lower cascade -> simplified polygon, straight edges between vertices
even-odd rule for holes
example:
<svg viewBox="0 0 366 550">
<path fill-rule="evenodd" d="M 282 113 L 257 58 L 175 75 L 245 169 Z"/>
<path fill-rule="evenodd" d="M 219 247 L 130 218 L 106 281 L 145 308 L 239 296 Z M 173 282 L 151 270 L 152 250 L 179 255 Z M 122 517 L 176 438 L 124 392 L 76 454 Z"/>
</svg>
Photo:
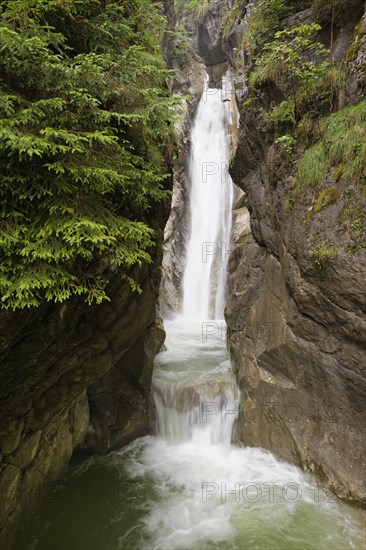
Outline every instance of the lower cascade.
<svg viewBox="0 0 366 550">
<path fill-rule="evenodd" d="M 52 550 L 175 550 L 325 549 L 363 548 L 362 513 L 320 489 L 314 481 L 295 466 L 279 460 L 271 453 L 259 448 L 239 448 L 232 444 L 232 434 L 239 408 L 240 393 L 231 369 L 226 347 L 225 325 L 222 320 L 226 280 L 226 265 L 224 255 L 218 260 L 214 253 L 202 261 L 202 243 L 224 243 L 229 248 L 233 189 L 231 180 L 216 173 L 212 164 L 211 177 L 200 179 L 200 166 L 203 162 L 226 165 L 230 156 L 227 135 L 230 112 L 220 90 L 207 89 L 200 103 L 193 132 L 190 174 L 191 182 L 191 228 L 184 279 L 184 312 L 172 320 L 165 321 L 167 336 L 165 350 L 157 355 L 153 378 L 153 391 L 157 436 L 146 436 L 107 456 L 95 457 L 71 469 L 65 483 L 54 491 L 50 498 L 42 500 L 39 512 L 32 525 L 21 532 L 15 544 L 14 549 Z"/>
</svg>

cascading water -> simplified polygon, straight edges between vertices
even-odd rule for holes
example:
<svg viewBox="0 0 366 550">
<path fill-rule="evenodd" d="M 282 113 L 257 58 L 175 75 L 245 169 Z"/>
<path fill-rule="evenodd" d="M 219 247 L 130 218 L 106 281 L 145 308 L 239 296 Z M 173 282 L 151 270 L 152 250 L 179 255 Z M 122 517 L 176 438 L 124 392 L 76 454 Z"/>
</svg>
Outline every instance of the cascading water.
<svg viewBox="0 0 366 550">
<path fill-rule="evenodd" d="M 230 443 L 232 428 L 235 419 L 238 391 L 234 377 L 229 373 L 225 349 L 223 322 L 217 321 L 209 326 L 214 329 L 215 335 L 210 334 L 209 344 L 203 342 L 208 318 L 223 319 L 227 273 L 227 253 L 230 241 L 233 194 L 233 184 L 228 172 L 230 156 L 227 133 L 231 119 L 230 100 L 222 89 L 208 89 L 207 84 L 199 104 L 191 136 L 191 150 L 189 171 L 190 181 L 190 206 L 191 228 L 187 246 L 187 254 L 183 282 L 183 315 L 176 318 L 172 324 L 167 324 L 168 339 L 171 334 L 174 339 L 172 350 L 162 353 L 157 358 L 153 383 L 158 432 L 165 440 L 176 443 L 188 441 L 213 444 Z M 177 347 L 177 340 L 183 341 L 183 347 Z M 220 417 L 225 414 L 225 423 Z"/>
<path fill-rule="evenodd" d="M 184 316 L 167 323 L 167 343 L 168 349 L 157 357 L 153 381 L 154 397 L 157 421 L 157 430 L 160 436 L 169 443 L 179 443 L 192 442 L 198 445 L 230 444 L 232 429 L 237 411 L 238 391 L 234 377 L 228 371 L 228 363 L 225 352 L 225 346 L 219 333 L 211 337 L 209 346 L 201 340 L 202 324 L 198 321 L 187 320 Z"/>
<path fill-rule="evenodd" d="M 216 256 L 208 256 L 207 262 L 201 262 L 202 242 L 229 243 L 232 181 L 214 177 L 206 182 L 199 179 L 200 162 L 228 162 L 226 131 L 229 114 L 220 92 L 207 93 L 199 105 L 192 137 L 192 158 L 191 162 L 192 194 L 191 204 L 192 222 L 184 281 L 184 314 L 165 323 L 167 335 L 166 349 L 157 356 L 153 379 L 154 396 L 159 437 L 142 437 L 120 450 L 106 456 L 93 458 L 70 471 L 67 480 L 50 499 L 46 499 L 38 513 L 19 535 L 12 550 L 207 550 L 253 550 L 257 549 L 322 550 L 364 549 L 363 515 L 320 490 L 297 467 L 277 460 L 272 454 L 261 449 L 238 448 L 230 444 L 233 424 L 236 416 L 239 393 L 233 376 L 228 370 L 224 323 L 212 320 L 208 332 L 205 324 L 210 313 L 222 318 L 225 289 L 226 262 L 215 263 Z"/>
<path fill-rule="evenodd" d="M 223 90 L 206 88 L 199 104 L 191 135 L 191 153 L 189 174 L 191 187 L 190 198 L 191 229 L 187 248 L 186 265 L 183 280 L 183 311 L 184 315 L 203 320 L 209 318 L 222 319 L 223 315 L 227 270 L 227 260 L 230 238 L 233 195 L 233 184 L 228 171 L 230 153 L 227 136 L 228 125 L 231 121 L 230 98 L 224 97 Z"/>
</svg>

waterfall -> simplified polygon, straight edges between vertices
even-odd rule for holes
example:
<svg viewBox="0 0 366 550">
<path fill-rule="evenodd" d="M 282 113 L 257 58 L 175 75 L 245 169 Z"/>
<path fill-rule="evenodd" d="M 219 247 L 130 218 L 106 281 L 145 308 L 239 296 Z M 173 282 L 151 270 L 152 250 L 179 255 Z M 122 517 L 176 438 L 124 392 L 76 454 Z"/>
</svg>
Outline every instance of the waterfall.
<svg viewBox="0 0 366 550">
<path fill-rule="evenodd" d="M 188 320 L 183 316 L 166 322 L 167 336 L 167 350 L 159 354 L 156 358 L 153 381 L 154 399 L 156 415 L 157 431 L 162 438 L 171 444 L 177 444 L 189 441 L 198 445 L 230 444 L 233 426 L 237 413 L 239 393 L 234 375 L 228 372 L 228 364 L 223 333 L 219 331 L 210 337 L 209 343 L 202 343 L 202 324 L 198 321 Z"/>
<path fill-rule="evenodd" d="M 191 387 L 186 394 L 177 392 L 156 392 L 155 397 L 158 431 L 161 437 L 169 443 L 181 443 L 190 441 L 199 445 L 230 444 L 232 429 L 236 414 L 236 410 L 234 401 L 235 389 L 226 384 L 217 395 L 209 397 L 211 387 L 206 394 L 203 387 L 203 393 L 196 396 L 191 394 Z M 188 408 L 179 409 L 182 404 Z M 194 398 L 198 398 L 196 404 Z"/>
<path fill-rule="evenodd" d="M 191 134 L 191 151 L 189 167 L 190 193 L 190 234 L 187 247 L 186 264 L 183 280 L 183 313 L 187 316 L 200 319 L 222 319 L 225 301 L 225 293 L 227 274 L 227 261 L 231 230 L 231 213 L 233 198 L 233 184 L 228 172 L 230 153 L 227 132 L 231 119 L 230 100 L 221 89 L 211 89 L 206 87 L 198 106 L 196 117 Z"/>
<path fill-rule="evenodd" d="M 231 121 L 230 97 L 226 97 L 224 80 L 223 90 L 206 87 L 199 103 L 191 135 L 191 151 L 189 169 L 191 226 L 187 246 L 186 262 L 183 280 L 183 315 L 176 317 L 172 323 L 166 322 L 168 350 L 158 355 L 154 371 L 153 390 L 158 434 L 168 443 L 177 444 L 189 441 L 198 445 L 230 444 L 233 425 L 235 420 L 239 393 L 234 376 L 228 372 L 225 331 L 226 325 L 218 320 L 210 324 L 209 337 L 205 332 L 209 319 L 223 319 L 227 274 L 227 261 L 231 231 L 233 184 L 228 172 L 230 153 L 228 132 Z"/>
</svg>

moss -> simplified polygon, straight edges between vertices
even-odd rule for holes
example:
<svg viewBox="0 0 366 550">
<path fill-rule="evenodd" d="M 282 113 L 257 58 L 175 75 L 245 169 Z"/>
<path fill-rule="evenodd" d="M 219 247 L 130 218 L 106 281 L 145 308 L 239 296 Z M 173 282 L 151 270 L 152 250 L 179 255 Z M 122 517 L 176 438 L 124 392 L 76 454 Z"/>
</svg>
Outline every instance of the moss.
<svg viewBox="0 0 366 550">
<path fill-rule="evenodd" d="M 315 123 L 313 118 L 309 115 L 311 114 L 306 114 L 301 120 L 298 125 L 298 132 L 300 137 L 308 141 L 312 134 L 314 130 Z"/>
<path fill-rule="evenodd" d="M 335 171 L 334 176 L 335 181 L 338 182 L 341 178 L 343 174 L 344 170 L 344 165 L 342 164 L 340 164 Z"/>
<path fill-rule="evenodd" d="M 314 206 L 314 212 L 316 213 L 318 212 L 327 206 L 333 203 L 337 200 L 340 195 L 340 191 L 338 189 L 334 188 L 330 188 L 325 190 L 320 193 Z"/>
<path fill-rule="evenodd" d="M 362 46 L 363 40 L 362 40 L 366 35 L 366 26 L 362 20 L 355 28 L 354 38 L 353 42 L 346 55 L 345 60 L 348 63 L 354 62 L 356 59 L 361 46 Z"/>
<path fill-rule="evenodd" d="M 288 212 L 290 212 L 293 208 L 296 202 L 296 200 L 294 196 L 293 195 L 291 196 L 285 200 L 284 205 L 284 209 Z"/>
</svg>

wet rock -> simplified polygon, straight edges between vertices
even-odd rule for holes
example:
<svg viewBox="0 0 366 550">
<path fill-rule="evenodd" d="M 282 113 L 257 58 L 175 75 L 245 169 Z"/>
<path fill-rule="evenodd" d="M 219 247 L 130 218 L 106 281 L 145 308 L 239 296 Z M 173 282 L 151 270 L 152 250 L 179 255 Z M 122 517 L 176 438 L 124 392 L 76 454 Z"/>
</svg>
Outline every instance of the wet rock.
<svg viewBox="0 0 366 550">
<path fill-rule="evenodd" d="M 9 422 L 8 426 L 7 431 L 2 432 L 1 437 L 0 435 L 1 453 L 4 455 L 8 455 L 12 453 L 18 446 L 20 442 L 24 423 L 22 419 L 18 419 Z"/>
<path fill-rule="evenodd" d="M 13 465 L 9 464 L 4 467 L 1 473 L 0 480 L 0 500 L 2 512 L 2 516 L 0 522 L 1 529 L 5 527 L 4 526 L 5 520 L 11 511 L 14 506 L 20 479 L 21 475 L 20 469 Z"/>
<path fill-rule="evenodd" d="M 85 448 L 90 452 L 102 452 L 121 447 L 132 439 L 147 434 L 149 425 L 149 417 L 150 389 L 154 358 L 164 342 L 165 334 L 161 320 L 158 319 L 128 351 L 106 376 L 99 379 L 97 383 L 91 385 L 88 390 L 90 409 L 90 428 L 85 443 Z"/>
<path fill-rule="evenodd" d="M 69 422 L 70 430 L 72 434 L 72 443 L 74 449 L 78 449 L 83 442 L 86 434 L 89 427 L 89 404 L 88 397 L 86 389 L 80 398 L 71 409 L 69 413 Z"/>
<path fill-rule="evenodd" d="M 40 430 L 34 433 L 29 435 L 22 441 L 17 450 L 17 451 L 8 458 L 9 462 L 14 465 L 23 470 L 30 465 L 34 458 L 38 449 L 38 448 L 42 433 Z"/>
<path fill-rule="evenodd" d="M 166 407 L 171 408 L 179 412 L 185 413 L 191 411 L 194 407 L 198 407 L 210 399 L 214 400 L 219 398 L 221 403 L 226 403 L 225 396 L 227 390 L 231 389 L 235 395 L 237 389 L 234 379 L 230 376 L 224 377 L 221 375 L 219 380 L 211 380 L 203 383 L 192 385 L 188 385 L 178 388 L 172 388 L 170 383 L 165 387 L 163 382 L 160 380 L 152 386 L 154 393 L 160 397 L 162 404 Z"/>
</svg>

